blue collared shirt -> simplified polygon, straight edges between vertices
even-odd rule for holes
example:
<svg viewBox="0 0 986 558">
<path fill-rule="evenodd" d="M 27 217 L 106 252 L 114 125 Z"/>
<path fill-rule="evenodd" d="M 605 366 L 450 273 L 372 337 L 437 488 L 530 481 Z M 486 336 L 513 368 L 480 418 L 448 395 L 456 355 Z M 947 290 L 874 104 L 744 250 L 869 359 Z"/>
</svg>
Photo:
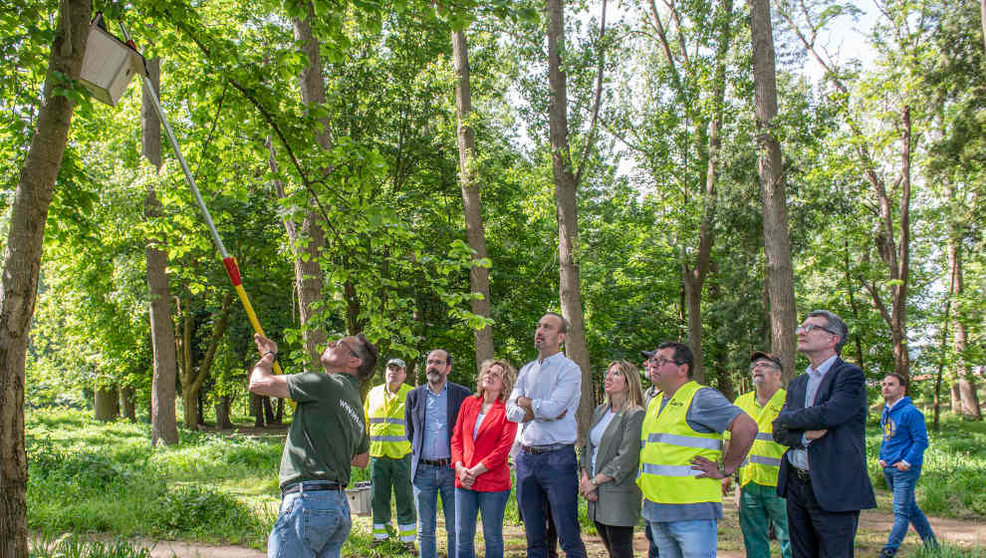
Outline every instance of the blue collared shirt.
<svg viewBox="0 0 986 558">
<path fill-rule="evenodd" d="M 541 361 L 533 361 L 525 365 L 521 370 L 512 392 L 506 404 L 507 419 L 521 424 L 520 444 L 528 446 L 558 444 L 574 444 L 577 436 L 576 412 L 580 401 L 582 376 L 580 367 L 561 353 L 557 353 Z M 520 396 L 530 398 L 534 419 L 526 423 L 522 423 L 525 411 L 515 403 Z"/>
<path fill-rule="evenodd" d="M 833 365 L 839 355 L 834 355 L 819 365 L 817 369 L 812 369 L 811 365 L 807 366 L 808 381 L 806 387 L 804 407 L 806 408 L 814 406 L 816 393 L 825 375 Z M 790 464 L 798 468 L 805 470 L 809 470 L 809 462 L 807 449 L 802 449 L 791 449 L 786 456 Z M 811 442 L 802 437 L 803 444 L 806 448 Z"/>
<path fill-rule="evenodd" d="M 423 442 L 421 457 L 430 460 L 450 458 L 450 441 L 447 421 L 448 413 L 448 382 L 446 381 L 442 390 L 439 394 L 435 394 L 429 387 L 425 387 L 426 401 Z"/>
</svg>

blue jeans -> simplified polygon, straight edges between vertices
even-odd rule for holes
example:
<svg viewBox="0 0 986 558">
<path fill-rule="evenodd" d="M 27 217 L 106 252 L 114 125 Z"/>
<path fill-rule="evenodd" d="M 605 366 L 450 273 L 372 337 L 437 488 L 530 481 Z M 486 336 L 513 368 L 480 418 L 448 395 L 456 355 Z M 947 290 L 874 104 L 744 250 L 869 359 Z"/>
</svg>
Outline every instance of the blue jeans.
<svg viewBox="0 0 986 558">
<path fill-rule="evenodd" d="M 915 498 L 915 487 L 920 474 L 920 467 L 913 467 L 907 471 L 901 471 L 893 467 L 888 466 L 883 469 L 885 480 L 893 495 L 893 501 L 894 523 L 884 550 L 891 555 L 897 552 L 908 530 L 911 523 L 926 546 L 937 546 L 937 540 L 925 515 L 918 507 Z"/>
<path fill-rule="evenodd" d="M 657 544 L 661 558 L 715 558 L 717 547 L 717 520 L 694 520 L 692 521 L 658 522 L 648 522 L 651 528 L 651 532 Z"/>
<path fill-rule="evenodd" d="M 506 503 L 510 494 L 510 490 L 495 492 L 479 492 L 466 489 L 456 488 L 455 492 L 457 553 L 456 558 L 475 558 L 474 542 L 476 527 L 477 513 L 481 511 L 482 517 L 486 558 L 502 558 L 504 553 L 504 546 L 502 530 Z"/>
<path fill-rule="evenodd" d="M 516 458 L 517 499 L 522 511 L 528 543 L 528 558 L 547 558 L 545 509 L 544 500 L 548 501 L 562 548 L 568 558 L 584 558 L 586 554 L 580 535 L 578 520 L 578 489 L 577 462 L 573 445 L 538 454 L 520 451 Z"/>
<path fill-rule="evenodd" d="M 456 523 L 454 484 L 454 470 L 449 467 L 434 466 L 421 463 L 417 468 L 413 481 L 415 502 L 417 507 L 419 545 L 421 558 L 436 558 L 437 497 L 441 494 L 448 544 L 447 549 L 449 556 L 454 556 L 456 545 L 455 527 Z"/>
<path fill-rule="evenodd" d="M 351 524 L 349 504 L 344 492 L 340 490 L 301 491 L 286 495 L 282 499 L 278 518 L 268 539 L 268 558 L 294 558 L 298 557 L 339 558 L 341 549 L 350 532 Z"/>
</svg>

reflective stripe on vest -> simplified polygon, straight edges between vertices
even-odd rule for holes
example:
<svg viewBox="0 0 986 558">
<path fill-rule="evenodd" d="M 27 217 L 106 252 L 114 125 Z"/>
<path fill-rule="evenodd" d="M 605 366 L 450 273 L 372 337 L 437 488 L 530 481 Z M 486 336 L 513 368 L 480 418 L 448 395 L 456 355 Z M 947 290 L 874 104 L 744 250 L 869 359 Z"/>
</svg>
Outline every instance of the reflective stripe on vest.
<svg viewBox="0 0 986 558">
<path fill-rule="evenodd" d="M 739 407 L 756 421 L 759 431 L 746 459 L 738 472 L 739 483 L 741 487 L 751 482 L 764 486 L 776 486 L 782 457 L 786 447 L 773 441 L 772 432 L 772 424 L 783 406 L 786 396 L 786 390 L 779 389 L 764 406 L 760 407 L 757 401 L 755 392 L 750 392 L 741 396 L 735 401 L 735 405 Z"/>
<path fill-rule="evenodd" d="M 718 433 L 702 433 L 694 431 L 687 423 L 687 413 L 696 392 L 703 387 L 692 380 L 679 388 L 662 410 L 661 405 L 662 397 L 655 397 L 648 406 L 641 432 L 640 472 L 637 481 L 646 499 L 661 504 L 685 504 L 707 502 L 722 502 L 720 480 L 709 478 L 696 478 L 701 472 L 692 468 L 691 461 L 695 456 L 702 456 L 713 461 L 720 461 L 722 456 L 722 435 Z"/>
<path fill-rule="evenodd" d="M 410 443 L 407 439 L 404 419 L 407 395 L 413 387 L 403 383 L 396 394 L 391 394 L 387 389 L 387 384 L 374 387 L 368 394 L 364 408 L 369 426 L 370 447 L 369 452 L 372 457 L 378 458 L 383 457 L 395 459 L 401 459 L 411 451 Z"/>
</svg>

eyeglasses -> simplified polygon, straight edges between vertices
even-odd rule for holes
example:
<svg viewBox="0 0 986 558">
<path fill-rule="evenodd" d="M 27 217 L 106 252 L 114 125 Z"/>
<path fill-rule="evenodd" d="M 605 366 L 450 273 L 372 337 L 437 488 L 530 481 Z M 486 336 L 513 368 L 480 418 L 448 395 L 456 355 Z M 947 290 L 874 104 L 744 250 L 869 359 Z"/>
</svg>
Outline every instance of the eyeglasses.
<svg viewBox="0 0 986 558">
<path fill-rule="evenodd" d="M 811 323 L 799 326 L 795 330 L 795 334 L 807 334 L 816 329 L 818 329 L 837 336 L 841 336 L 840 334 L 824 326 L 816 324 Z"/>
<path fill-rule="evenodd" d="M 750 367 L 750 371 L 754 370 L 758 368 L 762 368 L 779 369 L 777 365 L 771 362 L 763 361 L 759 361 L 751 364 Z"/>
<path fill-rule="evenodd" d="M 359 358 L 359 354 L 355 351 L 353 349 L 343 338 L 341 338 L 333 342 L 330 342 L 328 346 L 331 348 L 337 348 L 340 344 L 348 350 L 351 356 Z"/>
<path fill-rule="evenodd" d="M 660 367 L 666 364 L 671 363 L 675 362 L 672 360 L 661 358 L 650 358 L 647 362 L 653 366 Z"/>
</svg>

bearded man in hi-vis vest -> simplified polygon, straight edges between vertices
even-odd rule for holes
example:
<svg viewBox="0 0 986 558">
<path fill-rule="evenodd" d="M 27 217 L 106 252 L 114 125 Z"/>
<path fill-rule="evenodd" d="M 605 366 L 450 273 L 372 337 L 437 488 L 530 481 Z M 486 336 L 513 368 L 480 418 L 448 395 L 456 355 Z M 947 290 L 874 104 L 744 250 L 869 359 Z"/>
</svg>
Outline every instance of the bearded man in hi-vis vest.
<svg viewBox="0 0 986 558">
<path fill-rule="evenodd" d="M 694 356 L 688 345 L 668 341 L 660 345 L 647 362 L 648 374 L 662 394 L 649 402 L 642 428 L 639 477 L 638 482 L 644 496 L 642 515 L 648 522 L 662 558 L 699 557 L 715 557 L 717 545 L 717 522 L 722 516 L 722 498 L 720 480 L 735 471 L 743 461 L 757 434 L 756 422 L 717 391 L 700 385 L 692 377 Z M 731 432 L 731 443 L 723 455 L 723 432 Z"/>
<path fill-rule="evenodd" d="M 385 383 L 371 389 L 366 397 L 365 410 L 370 431 L 371 501 L 373 546 L 377 546 L 388 539 L 391 513 L 391 490 L 396 495 L 397 531 L 400 542 L 413 554 L 417 552 L 414 545 L 416 534 L 416 514 L 411 479 L 411 445 L 406 436 L 405 411 L 407 396 L 413 387 L 405 383 L 406 369 L 404 361 L 398 358 L 391 358 L 386 365 Z"/>
<path fill-rule="evenodd" d="M 781 461 L 787 447 L 775 442 L 772 435 L 772 423 L 782 409 L 787 393 L 782 387 L 782 365 L 779 357 L 758 350 L 751 355 L 750 371 L 755 389 L 737 398 L 734 403 L 757 422 L 758 432 L 748 456 L 737 473 L 740 490 L 740 525 L 748 558 L 770 558 L 769 525 L 773 524 L 783 558 L 791 558 L 791 553 L 785 500 L 777 495 L 776 488 Z"/>
</svg>

